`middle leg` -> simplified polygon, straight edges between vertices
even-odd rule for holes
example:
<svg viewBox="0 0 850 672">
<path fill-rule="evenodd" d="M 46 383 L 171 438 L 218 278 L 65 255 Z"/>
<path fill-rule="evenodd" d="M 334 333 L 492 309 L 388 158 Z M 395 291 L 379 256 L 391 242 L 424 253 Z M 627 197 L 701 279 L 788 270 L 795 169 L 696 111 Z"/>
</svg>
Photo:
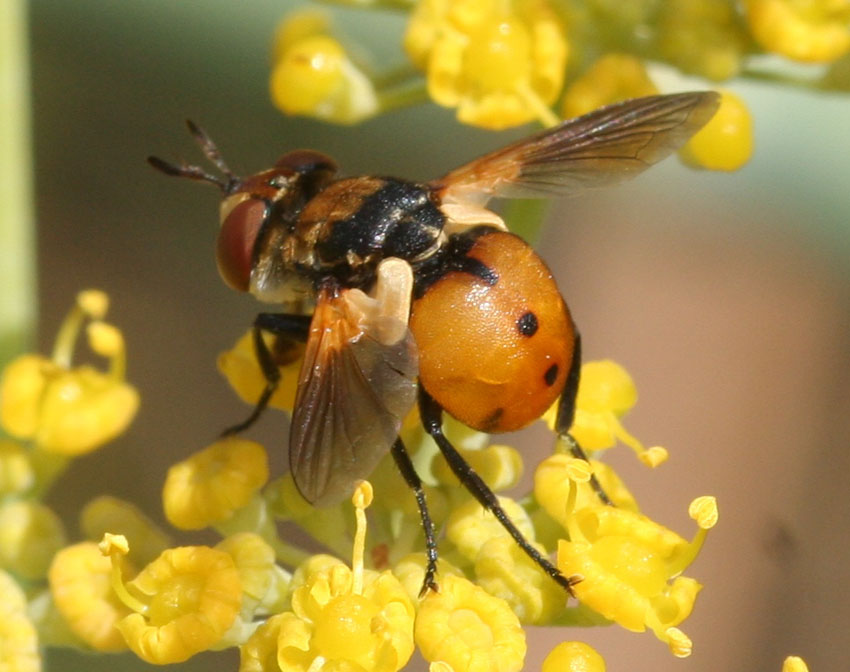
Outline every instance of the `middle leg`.
<svg viewBox="0 0 850 672">
<path fill-rule="evenodd" d="M 419 511 L 425 536 L 427 561 L 425 574 L 420 592 L 420 597 L 430 590 L 438 593 L 438 586 L 435 580 L 438 557 L 435 530 L 427 505 L 422 482 L 415 470 L 414 466 L 401 439 L 397 438 L 391 450 L 394 459 L 398 468 L 409 487 L 413 490 Z"/>
</svg>

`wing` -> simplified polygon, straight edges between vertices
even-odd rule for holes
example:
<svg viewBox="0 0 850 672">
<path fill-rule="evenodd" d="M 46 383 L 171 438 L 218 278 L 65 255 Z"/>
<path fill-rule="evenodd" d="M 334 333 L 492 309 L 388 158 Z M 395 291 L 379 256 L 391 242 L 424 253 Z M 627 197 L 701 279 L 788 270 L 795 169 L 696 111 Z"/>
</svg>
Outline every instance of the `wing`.
<svg viewBox="0 0 850 672">
<path fill-rule="evenodd" d="M 395 318 L 367 308 L 378 303 L 358 290 L 326 287 L 320 291 L 310 330 L 295 401 L 290 434 L 290 467 L 296 485 L 303 496 L 314 505 L 329 505 L 350 496 L 355 482 L 368 476 L 396 439 L 403 419 L 416 400 L 417 357 L 414 339 L 405 325 Z"/>
<path fill-rule="evenodd" d="M 602 186 L 631 177 L 664 158 L 681 146 L 712 117 L 719 103 L 719 96 L 714 92 L 692 92 L 639 98 L 601 108 L 481 157 L 449 173 L 431 184 L 446 202 L 483 205 L 492 197 L 525 198 L 572 194 L 585 188 Z"/>
</svg>

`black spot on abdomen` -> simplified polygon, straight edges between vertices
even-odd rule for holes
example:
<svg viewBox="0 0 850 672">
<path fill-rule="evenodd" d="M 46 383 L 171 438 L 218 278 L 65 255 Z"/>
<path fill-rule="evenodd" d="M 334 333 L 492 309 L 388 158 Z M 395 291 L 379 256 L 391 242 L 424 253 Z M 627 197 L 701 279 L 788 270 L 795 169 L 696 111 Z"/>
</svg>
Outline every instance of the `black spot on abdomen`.
<svg viewBox="0 0 850 672">
<path fill-rule="evenodd" d="M 487 418 L 485 418 L 482 424 L 482 431 L 486 432 L 491 431 L 497 426 L 504 413 L 504 409 L 500 407 L 494 410 Z"/>
<path fill-rule="evenodd" d="M 545 382 L 547 386 L 552 386 L 556 381 L 558 376 L 559 368 L 557 364 L 552 364 L 545 372 L 543 377 Z"/>
<path fill-rule="evenodd" d="M 528 311 L 521 316 L 517 321 L 517 327 L 520 334 L 524 336 L 531 337 L 537 332 L 539 325 L 536 315 L 532 312 Z"/>
</svg>

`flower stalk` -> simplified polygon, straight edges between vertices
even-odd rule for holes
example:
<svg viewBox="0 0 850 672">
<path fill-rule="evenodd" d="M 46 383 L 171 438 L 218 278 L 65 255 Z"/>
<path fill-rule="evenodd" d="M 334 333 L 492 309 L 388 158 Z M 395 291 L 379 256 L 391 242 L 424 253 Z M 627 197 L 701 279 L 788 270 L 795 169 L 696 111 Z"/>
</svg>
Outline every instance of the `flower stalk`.
<svg viewBox="0 0 850 672">
<path fill-rule="evenodd" d="M 35 250 L 31 146 L 29 73 L 27 7 L 25 0 L 10 0 L 4 3 L 4 18 L 0 25 L 0 201 L 4 205 L 0 210 L 0 285 L 3 289 L 0 301 L 0 366 L 4 364 L 31 344 L 34 335 L 36 295 Z"/>
</svg>

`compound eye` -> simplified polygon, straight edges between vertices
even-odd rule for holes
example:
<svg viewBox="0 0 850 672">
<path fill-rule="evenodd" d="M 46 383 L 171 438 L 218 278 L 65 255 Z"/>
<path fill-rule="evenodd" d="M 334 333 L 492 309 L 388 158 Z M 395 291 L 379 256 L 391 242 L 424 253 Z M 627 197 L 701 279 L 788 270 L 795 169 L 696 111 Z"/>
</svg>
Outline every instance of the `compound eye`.
<svg viewBox="0 0 850 672">
<path fill-rule="evenodd" d="M 268 215 L 268 205 L 262 199 L 248 198 L 233 206 L 227 213 L 222 222 L 217 241 L 217 264 L 220 275 L 228 286 L 239 291 L 249 291 L 253 249 L 261 228 Z"/>
</svg>

